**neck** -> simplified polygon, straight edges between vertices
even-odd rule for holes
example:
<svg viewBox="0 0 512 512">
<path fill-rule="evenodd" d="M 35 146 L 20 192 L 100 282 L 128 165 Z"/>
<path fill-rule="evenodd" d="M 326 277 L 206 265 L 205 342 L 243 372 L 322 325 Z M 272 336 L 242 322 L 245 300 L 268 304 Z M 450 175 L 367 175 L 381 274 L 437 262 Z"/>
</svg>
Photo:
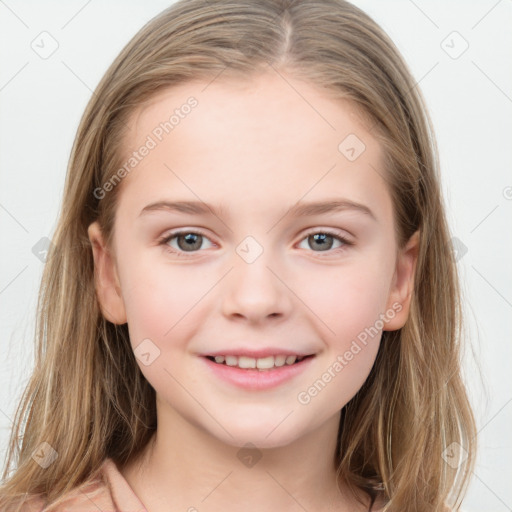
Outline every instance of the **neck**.
<svg viewBox="0 0 512 512">
<path fill-rule="evenodd" d="M 147 509 L 153 512 L 176 510 L 194 511 L 225 512 L 227 503 L 230 510 L 258 511 L 303 510 L 328 511 L 363 510 L 339 483 L 336 474 L 335 453 L 339 421 L 339 413 L 323 423 L 320 428 L 284 446 L 260 449 L 249 444 L 243 447 L 227 445 L 167 408 L 158 415 L 158 429 L 151 441 L 138 459 L 126 465 L 121 472 Z"/>
</svg>

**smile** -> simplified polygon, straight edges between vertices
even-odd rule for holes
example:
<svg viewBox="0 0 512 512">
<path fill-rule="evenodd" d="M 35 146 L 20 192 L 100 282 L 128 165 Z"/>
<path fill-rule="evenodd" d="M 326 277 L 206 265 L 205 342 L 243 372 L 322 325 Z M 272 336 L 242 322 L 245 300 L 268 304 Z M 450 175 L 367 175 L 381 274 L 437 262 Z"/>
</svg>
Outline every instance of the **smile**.
<svg viewBox="0 0 512 512">
<path fill-rule="evenodd" d="M 293 365 L 310 356 L 284 355 L 272 355 L 260 358 L 256 358 L 245 356 L 225 355 L 227 356 L 219 355 L 215 356 L 206 356 L 209 360 L 218 364 L 245 369 L 269 370 L 287 365 Z"/>
<path fill-rule="evenodd" d="M 231 385 L 250 391 L 262 391 L 276 387 L 294 379 L 306 370 L 316 358 L 316 354 L 307 355 L 279 354 L 262 357 L 237 356 L 232 354 L 220 355 L 205 355 L 200 359 L 206 363 L 206 369 L 215 377 Z"/>
</svg>

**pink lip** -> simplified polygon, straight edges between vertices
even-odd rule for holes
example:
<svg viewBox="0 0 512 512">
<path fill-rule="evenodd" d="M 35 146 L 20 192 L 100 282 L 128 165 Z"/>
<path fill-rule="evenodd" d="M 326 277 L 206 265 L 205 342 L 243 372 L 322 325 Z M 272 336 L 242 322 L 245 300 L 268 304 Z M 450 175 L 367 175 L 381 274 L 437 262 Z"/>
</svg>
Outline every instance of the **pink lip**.
<svg viewBox="0 0 512 512">
<path fill-rule="evenodd" d="M 251 369 L 243 369 L 233 366 L 215 363 L 206 357 L 201 357 L 211 372 L 217 377 L 227 382 L 248 390 L 263 390 L 275 387 L 291 379 L 305 370 L 311 363 L 314 358 L 314 356 L 305 358 L 305 359 L 292 365 L 286 365 L 267 370 Z M 283 354 L 282 351 L 277 354 Z"/>
</svg>

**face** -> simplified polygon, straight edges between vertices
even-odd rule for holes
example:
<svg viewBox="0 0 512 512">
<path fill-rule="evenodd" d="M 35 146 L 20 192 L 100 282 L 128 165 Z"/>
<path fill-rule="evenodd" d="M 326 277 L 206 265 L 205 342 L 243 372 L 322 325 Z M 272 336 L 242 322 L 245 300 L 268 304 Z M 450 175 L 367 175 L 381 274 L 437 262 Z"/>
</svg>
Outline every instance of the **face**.
<svg viewBox="0 0 512 512">
<path fill-rule="evenodd" d="M 374 363 L 383 330 L 399 329 L 407 319 L 415 258 L 414 239 L 402 251 L 397 250 L 391 197 L 383 179 L 382 151 L 349 102 L 331 99 L 313 85 L 268 73 L 247 83 L 231 80 L 187 83 L 164 91 L 132 116 L 125 149 L 127 175 L 122 179 L 112 248 L 105 247 L 97 222 L 90 226 L 89 234 L 94 250 L 98 294 L 105 317 L 115 323 L 128 323 L 131 342 L 140 369 L 156 391 L 159 414 L 169 413 L 229 444 L 241 446 L 250 441 L 261 448 L 285 445 L 333 420 L 364 383 Z M 100 194 L 112 193 L 108 184 Z"/>
</svg>

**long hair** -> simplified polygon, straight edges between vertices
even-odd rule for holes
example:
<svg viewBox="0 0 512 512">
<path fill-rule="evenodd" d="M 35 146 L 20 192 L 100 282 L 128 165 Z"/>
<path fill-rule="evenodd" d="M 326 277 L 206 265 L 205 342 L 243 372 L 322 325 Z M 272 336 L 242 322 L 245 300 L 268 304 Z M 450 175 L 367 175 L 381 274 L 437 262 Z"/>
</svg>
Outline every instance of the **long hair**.
<svg viewBox="0 0 512 512">
<path fill-rule="evenodd" d="M 369 377 L 357 394 L 342 410 L 336 455 L 337 473 L 355 490 L 385 497 L 385 511 L 436 511 L 461 504 L 475 459 L 475 422 L 461 376 L 462 317 L 458 276 L 441 193 L 437 149 L 431 123 L 422 95 L 401 55 L 386 33 L 364 12 L 344 0 L 180 0 L 147 23 L 124 48 L 100 81 L 83 114 L 72 149 L 58 223 L 44 270 L 37 307 L 35 367 L 16 412 L 0 493 L 0 510 L 18 510 L 29 496 L 42 496 L 51 512 L 67 492 L 91 480 L 107 456 L 121 466 L 139 455 L 156 430 L 155 393 L 139 369 L 130 345 L 127 325 L 113 325 L 102 316 L 95 290 L 93 254 L 86 228 L 97 219 L 110 245 L 120 185 L 100 199 L 95 191 L 114 177 L 124 157 L 120 150 L 130 114 L 163 89 L 195 79 L 212 80 L 223 75 L 248 80 L 269 66 L 322 88 L 326 94 L 353 102 L 382 146 L 385 157 L 385 173 L 393 203 L 399 246 L 403 247 L 414 231 L 420 230 L 419 250 L 414 279 L 415 284 L 408 321 L 400 330 L 383 333 L 378 355 Z M 42 454 L 53 459 L 49 465 L 36 460 Z"/>
</svg>

